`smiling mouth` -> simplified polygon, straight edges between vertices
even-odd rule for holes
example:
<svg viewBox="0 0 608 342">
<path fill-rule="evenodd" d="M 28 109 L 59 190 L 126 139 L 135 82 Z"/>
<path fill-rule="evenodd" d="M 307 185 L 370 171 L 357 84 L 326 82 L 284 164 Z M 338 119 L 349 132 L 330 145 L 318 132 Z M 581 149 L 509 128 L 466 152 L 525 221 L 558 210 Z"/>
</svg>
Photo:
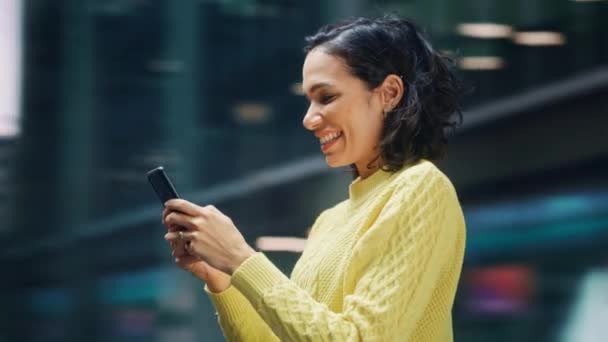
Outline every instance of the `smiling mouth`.
<svg viewBox="0 0 608 342">
<path fill-rule="evenodd" d="M 324 146 L 330 144 L 338 139 L 342 136 L 342 132 L 336 132 L 338 133 L 333 133 L 326 136 L 320 139 L 321 146 Z"/>
</svg>

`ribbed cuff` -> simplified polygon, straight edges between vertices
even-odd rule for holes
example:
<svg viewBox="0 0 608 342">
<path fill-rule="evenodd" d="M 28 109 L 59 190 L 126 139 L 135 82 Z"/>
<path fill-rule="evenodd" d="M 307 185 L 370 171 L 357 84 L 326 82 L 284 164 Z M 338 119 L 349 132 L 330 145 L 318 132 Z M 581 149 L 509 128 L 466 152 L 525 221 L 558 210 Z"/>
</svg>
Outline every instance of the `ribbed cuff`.
<svg viewBox="0 0 608 342">
<path fill-rule="evenodd" d="M 219 293 L 215 293 L 209 290 L 206 284 L 205 286 L 205 290 L 221 318 L 231 322 L 238 322 L 241 318 L 242 308 L 249 303 L 247 303 L 247 299 L 233 286 L 228 287 L 227 289 Z"/>
<path fill-rule="evenodd" d="M 231 279 L 232 285 L 238 289 L 253 305 L 257 309 L 261 301 L 268 292 L 277 284 L 283 281 L 290 281 L 263 253 L 258 252 L 243 262 L 233 274 Z"/>
</svg>

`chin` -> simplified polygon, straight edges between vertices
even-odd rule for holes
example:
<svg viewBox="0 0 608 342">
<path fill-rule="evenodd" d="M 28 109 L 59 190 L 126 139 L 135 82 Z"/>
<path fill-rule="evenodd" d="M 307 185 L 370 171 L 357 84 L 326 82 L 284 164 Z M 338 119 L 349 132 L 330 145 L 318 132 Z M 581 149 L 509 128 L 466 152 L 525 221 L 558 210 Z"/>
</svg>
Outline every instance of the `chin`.
<svg viewBox="0 0 608 342">
<path fill-rule="evenodd" d="M 331 168 L 345 167 L 353 164 L 350 162 L 342 160 L 336 156 L 330 155 L 326 155 L 325 158 L 326 162 Z"/>
</svg>

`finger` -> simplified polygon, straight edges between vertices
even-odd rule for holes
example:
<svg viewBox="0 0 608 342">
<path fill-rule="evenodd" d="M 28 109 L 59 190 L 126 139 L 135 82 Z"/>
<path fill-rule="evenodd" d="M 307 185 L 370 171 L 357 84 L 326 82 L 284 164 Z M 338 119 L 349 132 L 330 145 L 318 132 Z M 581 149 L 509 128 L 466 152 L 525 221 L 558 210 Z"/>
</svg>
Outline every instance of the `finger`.
<svg viewBox="0 0 608 342">
<path fill-rule="evenodd" d="M 197 235 L 197 232 L 169 232 L 164 235 L 165 240 L 172 242 L 179 243 L 185 243 L 189 241 L 195 240 Z"/>
<path fill-rule="evenodd" d="M 183 228 L 177 225 L 172 225 L 167 222 L 167 216 L 174 212 L 173 211 L 166 209 L 163 210 L 162 224 L 170 231 L 180 230 L 184 230 L 186 228 Z"/>
<path fill-rule="evenodd" d="M 183 247 L 180 247 L 177 241 L 168 241 L 169 243 L 170 249 L 174 252 L 179 249 L 183 249 Z"/>
<path fill-rule="evenodd" d="M 182 257 L 190 255 L 190 253 L 184 248 L 175 248 L 177 249 L 173 249 L 172 254 L 173 256 L 178 257 Z"/>
<path fill-rule="evenodd" d="M 180 257 L 176 257 L 175 260 L 176 263 L 181 266 L 186 266 L 191 263 L 200 261 L 200 258 L 193 256 L 188 255 L 186 256 Z"/>
<path fill-rule="evenodd" d="M 183 231 L 187 230 L 187 229 L 180 226 L 174 225 L 169 225 L 168 229 L 167 230 L 172 232 L 179 231 Z"/>
<path fill-rule="evenodd" d="M 171 211 L 177 211 L 190 216 L 199 216 L 201 213 L 201 207 L 193 203 L 183 199 L 173 199 L 165 202 L 165 208 Z"/>
<path fill-rule="evenodd" d="M 184 249 L 185 253 L 190 255 L 194 254 L 192 249 L 192 245 L 191 241 L 186 241 L 184 244 Z"/>
<path fill-rule="evenodd" d="M 174 256 L 181 257 L 179 256 L 189 255 L 189 252 L 186 247 L 187 242 L 181 241 L 169 241 L 169 244 L 171 248 L 172 254 Z"/>
<path fill-rule="evenodd" d="M 166 216 L 170 214 L 172 212 L 166 208 L 164 208 L 162 213 L 161 220 L 161 221 L 163 225 L 165 224 L 165 220 Z"/>
<path fill-rule="evenodd" d="M 165 224 L 172 228 L 169 230 L 183 230 L 182 227 L 188 229 L 195 229 L 197 228 L 193 221 L 193 217 L 184 214 L 179 212 L 173 211 L 165 219 Z"/>
</svg>

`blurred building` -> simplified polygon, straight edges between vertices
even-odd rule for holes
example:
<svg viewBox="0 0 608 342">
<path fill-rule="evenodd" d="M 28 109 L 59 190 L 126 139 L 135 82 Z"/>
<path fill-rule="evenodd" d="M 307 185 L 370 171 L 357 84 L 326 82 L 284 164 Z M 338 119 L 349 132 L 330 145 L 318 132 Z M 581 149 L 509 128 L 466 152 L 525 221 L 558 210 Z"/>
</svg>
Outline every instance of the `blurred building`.
<svg viewBox="0 0 608 342">
<path fill-rule="evenodd" d="M 182 196 L 201 204 L 213 203 L 231 217 L 253 245 L 259 236 L 302 237 L 319 212 L 346 197 L 350 176 L 345 170 L 330 170 L 324 163 L 315 138 L 300 125 L 307 104 L 300 91 L 303 38 L 324 24 L 344 17 L 392 12 L 416 19 L 438 48 L 453 56 L 464 80 L 476 89 L 465 101 L 464 124 L 452 134 L 448 159 L 438 165 L 450 176 L 459 192 L 468 224 L 467 258 L 454 311 L 456 341 L 598 341 L 605 333 L 608 281 L 608 101 L 608 2 L 587 0 L 400 0 L 306 1 L 284 0 L 111 0 L 95 1 L 7 0 L 0 3 L 0 73 L 4 79 L 0 89 L 0 261 L 5 272 L 0 301 L 4 316 L 0 321 L 0 341 L 222 341 L 211 304 L 194 278 L 177 270 L 162 237 L 161 208 L 145 178 L 145 171 L 164 164 Z M 275 251 L 267 254 L 288 274 L 298 257 L 297 252 Z"/>
</svg>

